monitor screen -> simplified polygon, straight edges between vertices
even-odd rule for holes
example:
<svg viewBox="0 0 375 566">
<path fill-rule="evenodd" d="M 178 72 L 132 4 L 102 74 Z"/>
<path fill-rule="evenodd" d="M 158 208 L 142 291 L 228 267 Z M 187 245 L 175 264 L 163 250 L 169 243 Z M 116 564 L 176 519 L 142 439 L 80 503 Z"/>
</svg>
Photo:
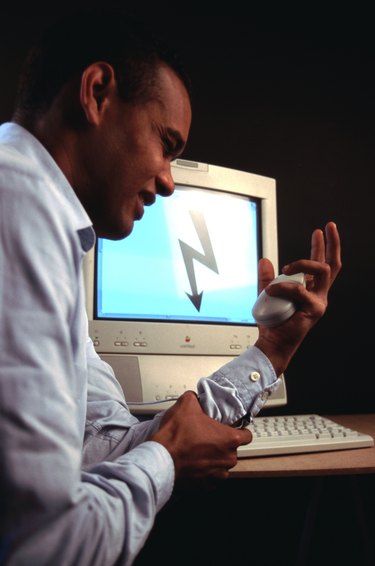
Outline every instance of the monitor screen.
<svg viewBox="0 0 375 566">
<path fill-rule="evenodd" d="M 257 265 L 261 249 L 261 233 L 259 229 L 260 200 L 253 197 L 195 187 L 177 185 L 171 198 L 158 198 L 155 204 L 146 211 L 143 220 L 136 225 L 131 235 L 120 241 L 99 239 L 97 243 L 95 312 L 98 319 L 107 319 L 207 323 L 240 325 L 255 324 L 250 311 L 257 297 Z"/>
</svg>

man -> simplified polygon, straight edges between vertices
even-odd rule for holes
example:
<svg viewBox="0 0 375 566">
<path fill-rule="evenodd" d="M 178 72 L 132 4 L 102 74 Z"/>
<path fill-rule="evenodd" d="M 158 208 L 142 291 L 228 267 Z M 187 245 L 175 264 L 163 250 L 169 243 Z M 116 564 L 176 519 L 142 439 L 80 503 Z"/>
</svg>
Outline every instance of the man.
<svg viewBox="0 0 375 566">
<path fill-rule="evenodd" d="M 81 268 L 83 256 L 94 243 L 95 235 L 115 239 L 126 237 L 157 195 L 169 196 L 174 188 L 169 163 L 181 153 L 187 141 L 192 117 L 188 82 L 177 61 L 161 46 L 121 15 L 103 14 L 73 18 L 49 31 L 38 48 L 34 50 L 24 71 L 13 121 L 0 127 L 1 301 L 0 333 L 1 473 L 1 495 L 2 507 L 0 561 L 12 564 L 130 564 L 143 545 L 159 511 L 171 495 L 175 481 L 215 481 L 228 477 L 228 470 L 236 464 L 236 448 L 251 441 L 251 432 L 240 427 L 262 407 L 263 393 L 272 391 L 303 338 L 326 310 L 328 290 L 340 269 L 340 247 L 336 225 L 328 223 L 325 237 L 319 229 L 313 233 L 311 260 L 300 260 L 285 268 L 286 274 L 302 271 L 308 275 L 307 289 L 297 285 L 274 285 L 269 292 L 296 300 L 301 307 L 291 320 L 273 329 L 261 328 L 258 343 L 243 355 L 198 384 L 198 396 L 188 391 L 169 411 L 141 424 L 129 413 L 120 388 L 110 368 L 98 358 L 87 335 Z M 264 259 L 259 265 L 260 290 L 273 279 L 273 267 Z M 248 378 L 254 370 L 261 376 L 255 383 Z"/>
</svg>

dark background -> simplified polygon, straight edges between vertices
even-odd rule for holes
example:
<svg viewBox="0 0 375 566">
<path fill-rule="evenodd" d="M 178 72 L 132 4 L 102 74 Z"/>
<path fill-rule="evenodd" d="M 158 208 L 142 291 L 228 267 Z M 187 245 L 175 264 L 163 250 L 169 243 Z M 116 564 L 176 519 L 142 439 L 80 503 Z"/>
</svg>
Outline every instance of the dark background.
<svg viewBox="0 0 375 566">
<path fill-rule="evenodd" d="M 240 169 L 276 178 L 278 194 L 278 225 L 280 265 L 309 254 L 309 243 L 312 230 L 332 219 L 336 221 L 341 232 L 343 251 L 343 269 L 331 293 L 329 309 L 325 317 L 311 333 L 292 362 L 287 372 L 289 403 L 284 412 L 303 412 L 318 411 L 324 413 L 369 412 L 374 408 L 373 332 L 374 298 L 374 125 L 375 84 L 374 77 L 375 49 L 370 15 L 361 5 L 321 7 L 316 3 L 300 7 L 285 3 L 279 8 L 266 3 L 263 9 L 250 3 L 227 2 L 221 7 L 214 3 L 186 4 L 136 2 L 131 10 L 143 17 L 181 51 L 193 81 L 193 122 L 190 140 L 184 156 L 190 159 Z M 25 9 L 10 6 L 0 14 L 3 22 L 0 38 L 0 122 L 10 118 L 20 64 L 30 37 L 59 12 L 67 12 L 75 6 L 89 6 L 94 3 L 80 1 L 45 7 L 34 3 Z"/>
<path fill-rule="evenodd" d="M 276 178 L 278 195 L 278 225 L 280 265 L 309 254 L 310 232 L 333 218 L 341 231 L 343 250 L 343 269 L 331 293 L 328 313 L 307 338 L 287 370 L 288 406 L 278 412 L 348 413 L 374 411 L 373 327 L 374 303 L 374 155 L 375 53 L 371 14 L 359 3 L 320 6 L 316 3 L 276 4 L 263 3 L 263 8 L 246 2 L 202 3 L 157 3 L 133 2 L 132 11 L 142 16 L 181 50 L 193 81 L 193 125 L 185 158 L 240 169 Z M 373 556 L 365 560 L 364 523 L 372 533 L 374 526 L 374 500 L 373 475 L 366 478 L 326 478 L 323 484 L 311 477 L 227 482 L 214 492 L 183 497 L 162 512 L 138 563 L 147 565 L 161 559 L 166 564 L 276 564 L 280 565 L 373 564 Z M 30 37 L 57 13 L 94 2 L 67 2 L 59 4 L 2 7 L 0 42 L 0 122 L 10 119 L 18 71 Z M 316 509 L 312 547 L 298 546 L 310 508 Z M 306 556 L 298 562 L 298 551 Z"/>
</svg>

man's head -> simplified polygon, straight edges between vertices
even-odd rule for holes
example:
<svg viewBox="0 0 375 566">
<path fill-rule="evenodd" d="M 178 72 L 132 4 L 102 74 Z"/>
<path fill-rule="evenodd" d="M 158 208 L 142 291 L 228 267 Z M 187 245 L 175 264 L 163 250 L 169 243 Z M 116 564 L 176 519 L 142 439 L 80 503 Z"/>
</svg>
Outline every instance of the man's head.
<svg viewBox="0 0 375 566">
<path fill-rule="evenodd" d="M 89 15 L 85 14 L 52 26 L 29 55 L 21 78 L 14 119 L 35 134 L 51 153 L 69 180 L 90 216 L 98 235 L 111 238 L 120 238 L 130 234 L 134 221 L 142 217 L 144 204 L 152 204 L 157 193 L 166 196 L 174 192 L 170 169 L 170 161 L 180 154 L 187 140 L 191 119 L 190 90 L 189 82 L 176 56 L 137 23 L 121 13 L 102 12 Z"/>
</svg>

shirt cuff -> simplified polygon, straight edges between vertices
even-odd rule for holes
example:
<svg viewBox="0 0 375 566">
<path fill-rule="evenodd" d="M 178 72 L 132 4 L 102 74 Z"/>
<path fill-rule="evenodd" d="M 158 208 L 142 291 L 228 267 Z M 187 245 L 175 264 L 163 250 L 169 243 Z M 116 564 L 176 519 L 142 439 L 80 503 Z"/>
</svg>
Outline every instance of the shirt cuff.
<svg viewBox="0 0 375 566">
<path fill-rule="evenodd" d="M 255 346 L 251 346 L 242 354 L 232 360 L 213 374 L 212 379 L 217 383 L 223 386 L 228 386 L 228 381 L 236 388 L 238 397 L 240 398 L 245 410 L 247 420 L 249 421 L 262 409 L 268 398 L 279 386 L 281 380 L 277 376 L 271 363 L 264 353 Z"/>
</svg>

